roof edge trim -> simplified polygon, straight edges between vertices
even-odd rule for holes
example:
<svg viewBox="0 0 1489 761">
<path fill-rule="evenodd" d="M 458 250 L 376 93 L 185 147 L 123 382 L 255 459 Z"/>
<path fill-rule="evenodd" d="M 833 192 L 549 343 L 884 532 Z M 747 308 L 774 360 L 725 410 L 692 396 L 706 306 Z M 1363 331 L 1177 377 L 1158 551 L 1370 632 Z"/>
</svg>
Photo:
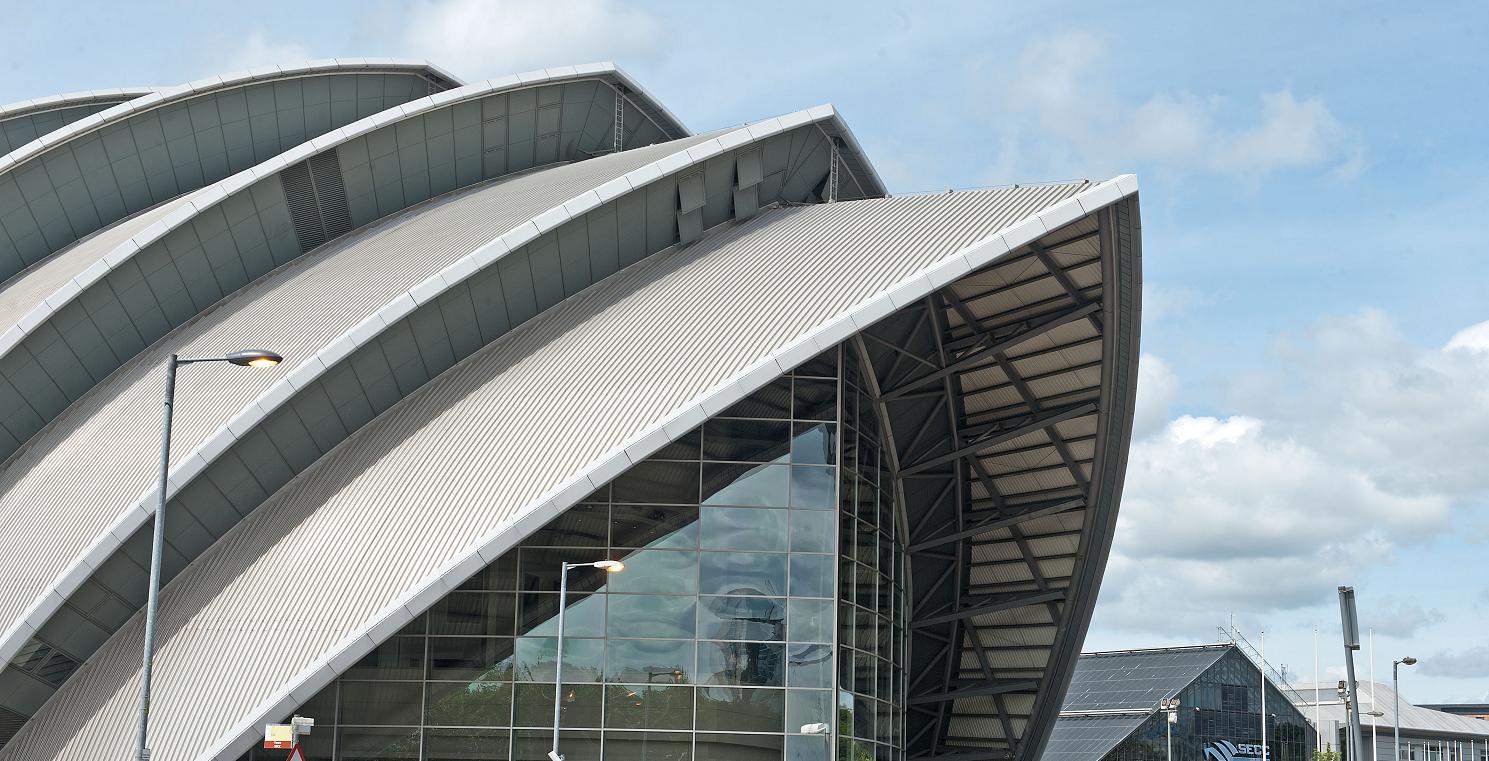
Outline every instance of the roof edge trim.
<svg viewBox="0 0 1489 761">
<path fill-rule="evenodd" d="M 198 756 L 196 761 L 218 761 L 234 757 L 261 735 L 261 724 L 273 721 L 329 684 L 334 678 L 440 598 L 516 544 L 520 537 L 547 523 L 607 481 L 782 374 L 950 282 L 978 270 L 1055 229 L 1137 193 L 1137 177 L 1125 173 L 1035 213 L 969 245 L 817 325 L 744 370 L 728 378 L 578 471 L 576 475 L 524 506 L 507 525 L 475 540 L 464 555 L 446 564 L 368 620 L 372 621 L 341 640 L 328 654 L 309 665 Z"/>
<path fill-rule="evenodd" d="M 598 205 L 684 171 L 726 151 L 805 125 L 827 124 L 841 131 L 843 124 L 830 104 L 818 106 L 746 125 L 661 158 L 578 195 L 511 228 L 374 311 L 356 325 L 330 341 L 295 370 L 264 391 L 171 468 L 167 483 L 167 500 L 177 494 L 252 429 L 356 349 L 375 340 L 390 325 L 543 234 Z M 67 598 L 140 527 L 153 517 L 158 501 L 156 487 L 149 487 L 114 519 L 55 579 L 0 638 L 0 666 L 10 661 L 33 633 L 41 628 L 61 607 Z M 22 320 L 32 331 L 66 303 L 81 296 L 87 286 L 73 280 Z M 194 199 L 145 232 L 156 231 L 151 243 L 199 212 Z M 123 261 L 148 245 L 131 239 L 107 257 Z M 26 336 L 17 325 L 0 338 L 0 357 Z M 227 196 L 212 193 L 214 186 L 195 192 L 209 205 Z M 107 268 L 90 268 L 91 284 L 117 265 L 116 261 Z M 283 166 L 277 166 L 261 176 L 270 177 Z M 523 88 L 553 80 L 521 84 Z"/>
<path fill-rule="evenodd" d="M 71 123 L 35 139 L 0 157 L 0 174 L 10 171 L 15 167 L 33 159 L 55 146 L 92 132 L 141 112 L 209 93 L 259 82 L 329 73 L 349 73 L 364 70 L 385 70 L 403 73 L 422 72 L 447 80 L 458 87 L 463 82 L 446 71 L 423 59 L 375 58 L 340 58 L 309 60 L 299 63 L 242 70 L 174 86 L 149 89 L 142 95 Z"/>
<path fill-rule="evenodd" d="M 0 121 L 103 101 L 125 101 L 134 99 L 164 89 L 160 87 L 123 87 L 88 90 L 46 96 L 0 105 Z"/>
</svg>

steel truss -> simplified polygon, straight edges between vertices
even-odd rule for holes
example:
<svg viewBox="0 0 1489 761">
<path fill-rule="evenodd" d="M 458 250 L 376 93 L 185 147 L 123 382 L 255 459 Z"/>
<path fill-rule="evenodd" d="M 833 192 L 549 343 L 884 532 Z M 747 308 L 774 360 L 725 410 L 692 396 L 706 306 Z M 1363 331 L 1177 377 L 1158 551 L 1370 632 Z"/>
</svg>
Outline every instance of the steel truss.
<svg viewBox="0 0 1489 761">
<path fill-rule="evenodd" d="M 1105 289 L 1115 249 L 1113 210 L 1104 210 L 1004 258 L 985 270 L 942 288 L 853 338 L 883 428 L 897 495 L 906 515 L 911 588 L 905 742 L 909 758 L 960 761 L 1032 758 L 1044 741 L 1024 742 L 1036 712 L 1053 716 L 1042 693 L 1064 690 L 1070 674 L 1052 675 L 1058 650 L 1079 647 L 1067 633 L 1083 634 L 1090 605 L 1070 607 L 1076 584 L 1075 573 L 1090 541 L 1088 507 L 1097 503 L 1092 479 L 1103 444 L 1104 363 L 1112 352 L 1105 328 L 1114 314 Z M 1130 394 L 1116 400 L 1130 405 Z"/>
</svg>

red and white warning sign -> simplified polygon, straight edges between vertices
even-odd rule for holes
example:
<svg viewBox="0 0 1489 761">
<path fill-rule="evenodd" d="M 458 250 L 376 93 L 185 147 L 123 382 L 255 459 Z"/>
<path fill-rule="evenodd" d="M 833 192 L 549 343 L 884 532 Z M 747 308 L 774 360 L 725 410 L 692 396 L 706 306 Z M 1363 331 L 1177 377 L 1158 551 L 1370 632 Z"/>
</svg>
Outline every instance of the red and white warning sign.
<svg viewBox="0 0 1489 761">
<path fill-rule="evenodd" d="M 263 747 L 267 749 L 296 749 L 294 726 L 290 724 L 270 724 L 265 726 Z M 296 755 L 292 753 L 290 758 L 295 759 Z"/>
<path fill-rule="evenodd" d="M 300 746 L 297 743 L 292 749 L 286 761 L 305 761 L 303 753 Z"/>
</svg>

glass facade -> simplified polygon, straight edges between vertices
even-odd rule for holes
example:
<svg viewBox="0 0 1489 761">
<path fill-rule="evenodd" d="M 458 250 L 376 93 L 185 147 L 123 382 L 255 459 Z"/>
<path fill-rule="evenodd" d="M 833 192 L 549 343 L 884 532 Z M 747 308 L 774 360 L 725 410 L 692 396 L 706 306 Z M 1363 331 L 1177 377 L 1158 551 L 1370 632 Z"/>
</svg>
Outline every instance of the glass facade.
<svg viewBox="0 0 1489 761">
<path fill-rule="evenodd" d="M 561 752 L 569 759 L 684 761 L 830 761 L 836 736 L 800 732 L 805 725 L 824 724 L 842 731 L 840 759 L 899 759 L 904 623 L 898 520 L 888 477 L 879 459 L 878 431 L 852 371 L 840 378 L 838 350 L 806 363 L 633 467 L 507 552 L 342 675 L 295 713 L 316 719 L 316 731 L 302 742 L 308 759 L 544 760 L 551 744 L 555 682 L 560 682 Z M 623 560 L 620 574 L 584 567 L 570 571 L 562 664 L 557 659 L 560 564 Z M 255 751 L 244 758 L 283 758 L 283 751 Z"/>
<path fill-rule="evenodd" d="M 1261 744 L 1261 692 L 1259 670 L 1243 655 L 1233 648 L 1177 695 L 1182 707 L 1172 731 L 1174 760 L 1205 761 L 1208 749 L 1226 743 L 1243 748 L 1235 759 L 1260 759 L 1260 754 L 1249 752 L 1249 748 Z M 1266 757 L 1271 761 L 1305 761 L 1311 756 L 1314 745 L 1314 729 L 1292 703 L 1268 682 L 1266 706 L 1268 721 Z M 1160 761 L 1166 758 L 1167 718 L 1159 711 L 1105 757 L 1104 761 Z"/>
</svg>

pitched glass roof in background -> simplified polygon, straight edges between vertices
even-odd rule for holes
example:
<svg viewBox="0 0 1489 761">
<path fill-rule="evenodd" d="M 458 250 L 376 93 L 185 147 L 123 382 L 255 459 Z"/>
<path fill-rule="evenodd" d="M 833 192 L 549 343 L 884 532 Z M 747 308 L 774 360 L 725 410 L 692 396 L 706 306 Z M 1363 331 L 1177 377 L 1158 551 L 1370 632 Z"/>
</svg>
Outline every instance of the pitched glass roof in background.
<svg viewBox="0 0 1489 761">
<path fill-rule="evenodd" d="M 1224 655 L 1231 645 L 1123 652 L 1084 654 L 1080 656 L 1062 710 L 1066 712 L 1097 710 L 1156 710 L 1160 699 L 1174 696 Z"/>
<path fill-rule="evenodd" d="M 1102 758 L 1126 738 L 1150 716 L 1146 713 L 1128 713 L 1126 714 L 1090 716 L 1062 716 L 1058 719 L 1042 757 L 1042 761 L 1089 761 Z"/>
</svg>

